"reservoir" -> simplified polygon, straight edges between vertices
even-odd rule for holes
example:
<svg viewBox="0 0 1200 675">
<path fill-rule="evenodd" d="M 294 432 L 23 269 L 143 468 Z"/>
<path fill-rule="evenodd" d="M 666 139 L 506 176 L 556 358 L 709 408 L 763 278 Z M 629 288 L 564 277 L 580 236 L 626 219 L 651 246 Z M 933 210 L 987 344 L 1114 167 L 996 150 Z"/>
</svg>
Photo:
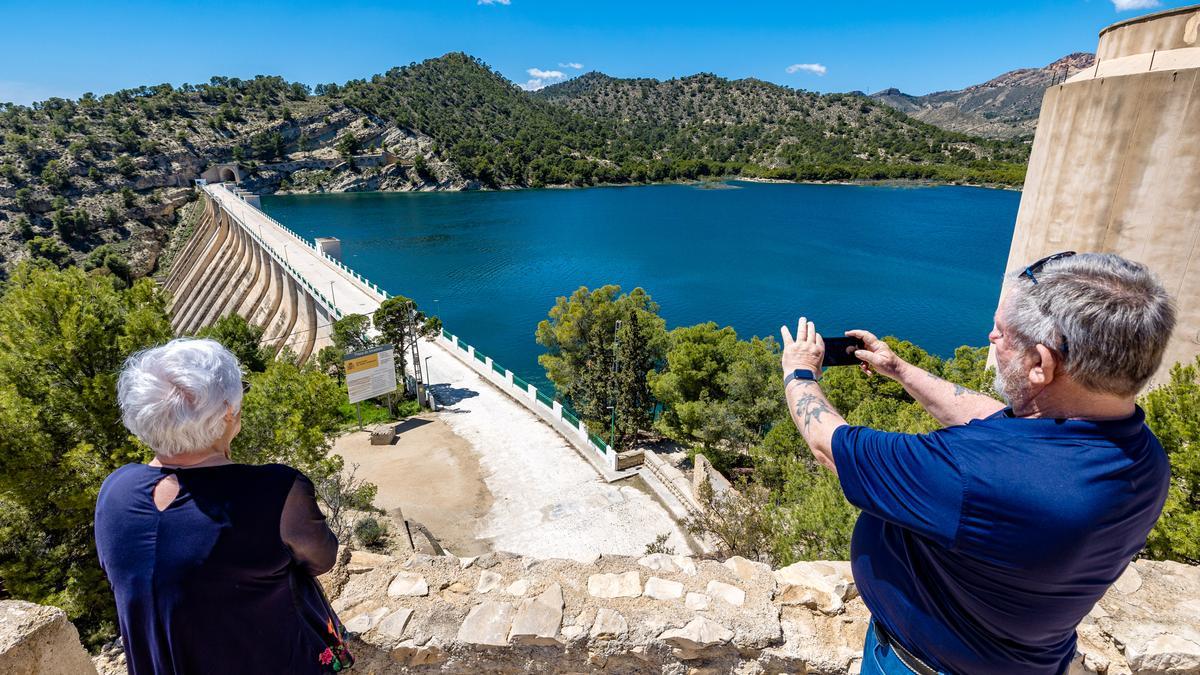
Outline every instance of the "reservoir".
<svg viewBox="0 0 1200 675">
<path fill-rule="evenodd" d="M 657 301 L 668 328 L 708 321 L 735 327 L 740 337 L 779 335 L 779 325 L 794 326 L 800 314 L 810 317 L 825 336 L 855 327 L 907 339 L 940 356 L 950 356 L 959 345 L 985 346 L 1001 284 L 1020 196 L 1019 192 L 955 186 L 919 187 L 755 183 L 732 181 L 721 183 L 480 192 L 375 193 L 263 196 L 264 211 L 308 240 L 328 235 L 340 239 L 345 264 L 391 293 L 412 297 L 425 312 L 441 316 L 447 329 L 535 385 L 547 382 L 536 358 L 544 349 L 534 341 L 535 328 L 558 298 L 582 286 L 620 285 L 625 291 L 641 285 Z"/>
</svg>

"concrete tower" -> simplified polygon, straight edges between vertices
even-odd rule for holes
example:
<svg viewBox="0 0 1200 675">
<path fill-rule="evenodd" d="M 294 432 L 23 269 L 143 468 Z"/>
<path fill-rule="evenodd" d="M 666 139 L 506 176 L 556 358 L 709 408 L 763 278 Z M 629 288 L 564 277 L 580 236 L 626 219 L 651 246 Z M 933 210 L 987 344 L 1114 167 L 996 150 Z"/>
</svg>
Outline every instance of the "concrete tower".
<svg viewBox="0 0 1200 675">
<path fill-rule="evenodd" d="M 1010 272 L 1053 252 L 1064 250 L 1114 252 L 1152 267 L 1178 302 L 1179 323 L 1155 382 L 1165 381 L 1170 364 L 1194 359 L 1200 351 L 1200 38 L 1200 4 L 1126 20 L 1103 29 L 1099 36 L 1096 64 L 1048 90 L 1044 97 L 1008 261 Z"/>
</svg>

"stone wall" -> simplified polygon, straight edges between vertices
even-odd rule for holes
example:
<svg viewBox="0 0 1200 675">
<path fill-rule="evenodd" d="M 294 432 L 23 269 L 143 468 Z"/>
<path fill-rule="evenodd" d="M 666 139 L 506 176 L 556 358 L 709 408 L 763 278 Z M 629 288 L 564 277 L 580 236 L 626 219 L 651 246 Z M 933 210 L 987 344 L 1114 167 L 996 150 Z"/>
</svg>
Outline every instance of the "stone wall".
<svg viewBox="0 0 1200 675">
<path fill-rule="evenodd" d="M 589 563 L 556 559 L 539 560 L 495 552 L 468 559 L 417 554 L 406 559 L 342 550 L 337 566 L 321 579 L 352 636 L 351 648 L 358 661 L 355 673 L 669 673 L 674 675 L 799 673 L 856 674 L 869 614 L 857 594 L 847 562 L 803 562 L 778 570 L 737 557 L 722 562 L 659 554 L 639 558 L 602 556 Z M 1170 562 L 1138 561 L 1132 565 L 1079 626 L 1079 651 L 1070 673 L 1116 675 L 1184 675 L 1200 673 L 1200 568 Z M 59 609 L 6 600 L 0 606 L 0 673 L 92 673 L 75 631 Z M 99 674 L 125 673 L 120 645 L 111 645 L 92 660 Z"/>
<path fill-rule="evenodd" d="M 354 651 L 365 672 L 515 673 L 519 672 L 778 673 L 855 673 L 870 615 L 857 595 L 847 562 L 803 562 L 778 570 L 737 557 L 723 562 L 657 554 L 640 558 L 604 556 L 589 564 L 558 559 L 538 560 L 491 552 L 475 559 L 416 555 L 406 560 L 373 557 L 369 564 L 351 563 L 330 587 L 335 606 L 355 637 Z M 1072 673 L 1200 673 L 1200 568 L 1165 562 L 1139 561 L 1132 566 L 1080 626 L 1080 649 Z"/>
</svg>

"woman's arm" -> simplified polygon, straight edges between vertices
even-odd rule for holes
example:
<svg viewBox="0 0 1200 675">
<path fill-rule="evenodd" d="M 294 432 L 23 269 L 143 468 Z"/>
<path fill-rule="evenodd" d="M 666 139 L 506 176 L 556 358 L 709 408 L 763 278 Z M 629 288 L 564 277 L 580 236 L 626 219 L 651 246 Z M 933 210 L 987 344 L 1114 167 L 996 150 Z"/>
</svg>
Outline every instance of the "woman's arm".
<svg viewBox="0 0 1200 675">
<path fill-rule="evenodd" d="M 296 562 L 312 576 L 323 574 L 333 567 L 336 558 L 338 546 L 337 538 L 329 528 L 316 502 L 314 486 L 304 475 L 298 473 L 286 500 L 280 520 L 280 534 L 283 541 L 290 550 Z"/>
</svg>

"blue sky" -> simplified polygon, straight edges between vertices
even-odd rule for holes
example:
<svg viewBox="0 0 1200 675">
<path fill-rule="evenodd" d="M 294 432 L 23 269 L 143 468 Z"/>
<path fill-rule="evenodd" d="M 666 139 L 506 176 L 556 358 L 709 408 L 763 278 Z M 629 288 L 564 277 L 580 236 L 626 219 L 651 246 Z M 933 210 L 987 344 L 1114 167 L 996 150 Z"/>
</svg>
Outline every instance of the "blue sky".
<svg viewBox="0 0 1200 675">
<path fill-rule="evenodd" d="M 595 69 L 619 77 L 643 76 L 665 78 L 707 71 L 731 78 L 752 77 L 817 91 L 875 91 L 892 85 L 915 95 L 977 83 L 1014 68 L 1043 65 L 1072 51 L 1093 51 L 1098 31 L 1110 23 L 1158 9 L 1188 5 L 1166 0 L 1084 0 L 984 2 L 973 0 L 918 2 L 859 0 L 851 2 L 662 2 L 658 1 L 554 2 L 542 0 L 445 0 L 374 2 L 241 1 L 112 3 L 0 1 L 4 27 L 0 48 L 0 100 L 26 103 L 52 96 L 76 97 L 86 91 L 102 93 L 143 84 L 201 82 L 216 74 L 243 77 L 269 73 L 312 84 L 362 77 L 455 50 L 475 55 L 514 81 L 532 87 Z"/>
</svg>

